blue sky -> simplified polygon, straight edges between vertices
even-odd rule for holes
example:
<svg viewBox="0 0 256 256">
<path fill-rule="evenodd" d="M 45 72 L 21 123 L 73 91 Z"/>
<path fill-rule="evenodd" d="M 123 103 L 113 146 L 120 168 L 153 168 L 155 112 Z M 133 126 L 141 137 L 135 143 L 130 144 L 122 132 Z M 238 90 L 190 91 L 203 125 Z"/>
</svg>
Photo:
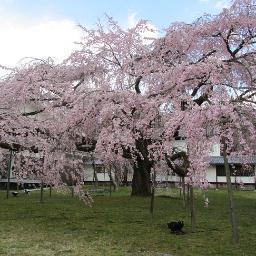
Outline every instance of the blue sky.
<svg viewBox="0 0 256 256">
<path fill-rule="evenodd" d="M 136 13 L 138 18 L 148 19 L 157 27 L 162 28 L 174 21 L 181 21 L 190 22 L 205 13 L 210 13 L 215 14 L 219 12 L 221 8 L 229 3 L 229 0 L 0 0 L 0 9 L 17 14 L 33 21 L 40 20 L 38 19 L 47 17 L 52 18 L 67 18 L 82 24 L 93 24 L 97 19 L 102 17 L 106 13 L 122 23 L 124 23 L 129 15 Z"/>
<path fill-rule="evenodd" d="M 96 23 L 98 18 L 103 18 L 105 13 L 112 17 L 125 27 L 130 26 L 140 19 L 147 19 L 158 29 L 166 28 L 171 22 L 180 21 L 191 22 L 205 13 L 218 14 L 222 8 L 230 4 L 230 0 L 0 0 L 0 31 L 1 35 L 0 48 L 0 64 L 9 65 L 14 65 L 23 57 L 31 56 L 41 58 L 52 56 L 59 60 L 65 58 L 75 47 L 73 42 L 78 40 L 81 35 L 77 27 L 77 23 L 87 26 L 92 26 Z"/>
</svg>

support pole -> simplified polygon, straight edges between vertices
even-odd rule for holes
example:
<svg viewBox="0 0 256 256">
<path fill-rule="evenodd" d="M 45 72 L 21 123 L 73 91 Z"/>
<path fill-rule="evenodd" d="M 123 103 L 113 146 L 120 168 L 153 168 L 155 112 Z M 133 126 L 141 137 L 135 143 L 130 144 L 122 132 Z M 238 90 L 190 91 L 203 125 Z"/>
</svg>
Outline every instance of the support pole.
<svg viewBox="0 0 256 256">
<path fill-rule="evenodd" d="M 151 195 L 150 210 L 151 216 L 153 217 L 154 208 L 155 192 L 155 187 L 156 173 L 155 168 L 152 175 L 152 182 Z"/>
<path fill-rule="evenodd" d="M 10 155 L 8 167 L 7 176 L 7 193 L 6 195 L 7 199 L 9 198 L 10 188 L 10 178 L 11 174 L 12 162 L 13 152 L 11 148 L 10 150 Z"/>
<path fill-rule="evenodd" d="M 40 203 L 43 203 L 43 193 L 44 189 L 43 191 L 44 185 L 43 181 L 41 181 L 40 192 Z"/>
<path fill-rule="evenodd" d="M 235 212 L 234 202 L 232 186 L 231 179 L 231 175 L 228 161 L 227 154 L 227 146 L 226 141 L 224 138 L 223 153 L 224 163 L 226 175 L 227 183 L 228 196 L 230 209 L 230 218 L 232 230 L 232 239 L 234 244 L 238 244 L 239 240 L 238 236 L 237 225 L 236 221 Z"/>
<path fill-rule="evenodd" d="M 196 222 L 195 209 L 194 194 L 193 186 L 191 185 L 189 185 L 190 190 L 189 194 L 190 198 L 190 212 L 191 222 L 192 230 L 194 231 L 196 226 Z"/>
</svg>

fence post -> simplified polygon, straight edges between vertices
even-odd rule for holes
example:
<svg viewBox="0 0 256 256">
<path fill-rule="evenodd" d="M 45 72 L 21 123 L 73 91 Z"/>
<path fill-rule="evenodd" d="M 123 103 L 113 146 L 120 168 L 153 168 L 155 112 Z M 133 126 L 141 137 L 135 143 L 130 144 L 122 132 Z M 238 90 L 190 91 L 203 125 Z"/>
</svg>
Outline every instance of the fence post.
<svg viewBox="0 0 256 256">
<path fill-rule="evenodd" d="M 10 151 L 10 155 L 8 167 L 7 178 L 7 193 L 6 195 L 7 199 L 9 198 L 10 186 L 10 180 L 11 172 L 12 164 L 12 160 L 13 152 L 11 148 Z"/>
</svg>

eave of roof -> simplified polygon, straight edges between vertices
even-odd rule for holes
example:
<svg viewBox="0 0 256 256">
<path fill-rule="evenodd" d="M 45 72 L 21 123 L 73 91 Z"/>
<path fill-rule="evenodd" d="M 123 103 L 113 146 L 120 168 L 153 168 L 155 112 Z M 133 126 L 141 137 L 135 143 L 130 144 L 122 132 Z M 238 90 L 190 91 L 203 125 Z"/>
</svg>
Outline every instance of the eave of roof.
<svg viewBox="0 0 256 256">
<path fill-rule="evenodd" d="M 228 160 L 229 163 L 232 164 L 256 164 L 256 157 L 253 157 L 249 159 L 245 159 L 240 157 L 229 157 Z M 210 160 L 209 163 L 211 164 L 220 165 L 224 164 L 224 160 L 223 156 L 210 156 Z"/>
</svg>

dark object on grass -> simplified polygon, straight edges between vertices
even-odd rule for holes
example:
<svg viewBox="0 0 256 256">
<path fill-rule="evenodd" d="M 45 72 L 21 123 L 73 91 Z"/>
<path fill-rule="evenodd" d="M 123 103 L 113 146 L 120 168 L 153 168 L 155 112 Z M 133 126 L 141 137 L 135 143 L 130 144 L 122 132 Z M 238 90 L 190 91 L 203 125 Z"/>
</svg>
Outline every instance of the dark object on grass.
<svg viewBox="0 0 256 256">
<path fill-rule="evenodd" d="M 29 194 L 31 191 L 28 189 L 24 189 L 24 193 L 27 194 Z"/>
<path fill-rule="evenodd" d="M 167 223 L 168 228 L 170 229 L 172 233 L 183 233 L 182 229 L 184 225 L 184 222 L 182 221 L 178 221 L 176 222 L 175 221 Z"/>
<path fill-rule="evenodd" d="M 12 194 L 15 198 L 18 194 L 18 192 L 13 191 Z"/>
</svg>

